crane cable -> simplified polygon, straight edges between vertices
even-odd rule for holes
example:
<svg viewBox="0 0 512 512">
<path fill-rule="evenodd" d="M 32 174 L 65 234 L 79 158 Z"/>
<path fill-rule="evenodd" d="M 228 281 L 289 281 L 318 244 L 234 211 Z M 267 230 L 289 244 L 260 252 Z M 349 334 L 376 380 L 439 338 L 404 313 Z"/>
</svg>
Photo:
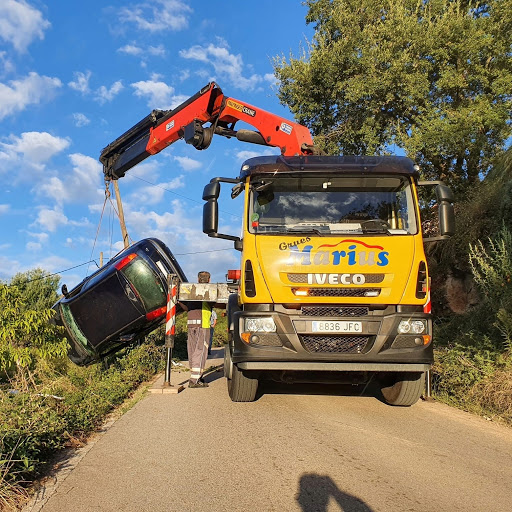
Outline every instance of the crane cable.
<svg viewBox="0 0 512 512">
<path fill-rule="evenodd" d="M 96 232 L 95 238 L 93 244 L 92 250 L 91 251 L 90 260 L 92 260 L 93 255 L 98 237 L 102 221 L 105 208 L 107 201 L 110 197 L 109 183 L 106 183 L 105 190 L 105 196 L 103 205 L 101 213 Z M 89 266 L 88 266 L 86 271 L 88 276 L 89 269 Z"/>
</svg>

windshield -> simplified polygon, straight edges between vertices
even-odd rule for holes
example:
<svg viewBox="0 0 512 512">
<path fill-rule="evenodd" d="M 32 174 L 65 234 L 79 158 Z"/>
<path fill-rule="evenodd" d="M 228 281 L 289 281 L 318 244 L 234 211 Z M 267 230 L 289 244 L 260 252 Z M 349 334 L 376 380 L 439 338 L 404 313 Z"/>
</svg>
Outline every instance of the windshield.
<svg viewBox="0 0 512 512">
<path fill-rule="evenodd" d="M 274 178 L 255 181 L 251 184 L 251 208 L 249 220 L 249 232 L 266 234 L 279 233 L 310 233 L 324 235 L 343 233 L 378 234 L 416 234 L 417 226 L 412 190 L 409 180 L 404 177 L 355 177 L 346 176 L 325 178 L 317 177 L 291 178 Z"/>
</svg>

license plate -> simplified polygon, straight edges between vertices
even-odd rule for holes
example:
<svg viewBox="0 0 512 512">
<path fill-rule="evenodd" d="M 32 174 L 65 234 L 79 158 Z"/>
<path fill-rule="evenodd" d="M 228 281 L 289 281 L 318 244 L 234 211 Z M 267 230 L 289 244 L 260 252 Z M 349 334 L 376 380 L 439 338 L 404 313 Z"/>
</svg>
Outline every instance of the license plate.
<svg viewBox="0 0 512 512">
<path fill-rule="evenodd" d="M 312 321 L 312 332 L 322 332 L 329 333 L 327 332 L 340 333 L 362 333 L 362 322 L 344 321 Z"/>
</svg>

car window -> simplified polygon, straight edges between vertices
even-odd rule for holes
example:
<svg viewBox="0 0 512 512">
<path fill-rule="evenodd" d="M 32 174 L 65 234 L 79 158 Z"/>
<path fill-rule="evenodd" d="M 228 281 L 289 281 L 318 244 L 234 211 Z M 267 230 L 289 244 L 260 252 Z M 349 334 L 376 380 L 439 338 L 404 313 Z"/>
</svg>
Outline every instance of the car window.
<svg viewBox="0 0 512 512">
<path fill-rule="evenodd" d="M 136 258 L 129 264 L 122 268 L 122 272 L 136 291 L 145 306 L 146 311 L 151 311 L 166 304 L 166 293 L 161 281 L 158 276 L 142 258 Z"/>
<path fill-rule="evenodd" d="M 91 349 L 88 344 L 88 340 L 87 339 L 76 322 L 74 317 L 70 310 L 69 304 L 65 303 L 62 303 L 61 306 L 62 317 L 74 341 L 81 345 L 87 352 L 91 353 Z"/>
</svg>

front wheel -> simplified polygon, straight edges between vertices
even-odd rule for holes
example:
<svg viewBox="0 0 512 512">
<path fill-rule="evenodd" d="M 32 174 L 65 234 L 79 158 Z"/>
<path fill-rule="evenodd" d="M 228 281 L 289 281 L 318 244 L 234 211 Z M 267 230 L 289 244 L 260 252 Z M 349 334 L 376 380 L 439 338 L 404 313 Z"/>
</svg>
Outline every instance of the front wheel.
<svg viewBox="0 0 512 512">
<path fill-rule="evenodd" d="M 226 350 L 225 365 L 228 364 L 231 371 L 231 377 L 229 377 L 225 366 L 225 375 L 227 378 L 228 394 L 233 402 L 251 402 L 255 400 L 258 384 L 258 379 L 245 376 L 241 370 L 240 371 L 236 365 L 231 362 L 228 345 L 225 349 Z"/>
<path fill-rule="evenodd" d="M 381 385 L 381 391 L 385 401 L 390 405 L 408 407 L 416 403 L 424 391 L 425 387 L 425 373 L 398 373 L 387 376 L 383 381 Z"/>
</svg>

